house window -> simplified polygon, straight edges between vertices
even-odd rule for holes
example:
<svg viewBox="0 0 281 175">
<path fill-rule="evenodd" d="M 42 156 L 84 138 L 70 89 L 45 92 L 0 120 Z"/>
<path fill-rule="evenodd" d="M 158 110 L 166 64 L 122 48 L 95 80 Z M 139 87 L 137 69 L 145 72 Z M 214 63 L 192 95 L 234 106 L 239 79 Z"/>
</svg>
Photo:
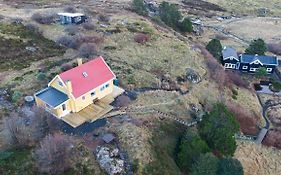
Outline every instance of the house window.
<svg viewBox="0 0 281 175">
<path fill-rule="evenodd" d="M 100 91 L 103 91 L 105 88 L 105 86 L 102 86 L 100 89 Z"/>
<path fill-rule="evenodd" d="M 235 64 L 225 63 L 224 67 L 227 68 L 235 68 Z"/>
<path fill-rule="evenodd" d="M 45 103 L 46 108 L 50 109 L 51 107 L 49 104 Z"/>
<path fill-rule="evenodd" d="M 85 100 L 85 96 L 82 96 L 82 100 Z"/>
<path fill-rule="evenodd" d="M 105 88 L 108 88 L 109 87 L 109 83 L 105 85 Z"/>
<path fill-rule="evenodd" d="M 267 70 L 266 68 L 267 72 L 271 72 L 272 70 L 272 68 L 267 68 Z"/>
<path fill-rule="evenodd" d="M 60 81 L 58 81 L 58 84 L 61 86 L 63 86 L 63 83 Z"/>
<path fill-rule="evenodd" d="M 256 71 L 257 68 L 250 68 L 250 71 Z"/>
<path fill-rule="evenodd" d="M 95 91 L 91 92 L 91 95 L 92 97 L 95 96 Z"/>
<path fill-rule="evenodd" d="M 64 103 L 62 106 L 62 110 L 65 111 L 66 109 L 66 105 Z"/>
<path fill-rule="evenodd" d="M 249 67 L 247 66 L 243 66 L 242 69 L 247 69 Z"/>
<path fill-rule="evenodd" d="M 76 17 L 75 20 L 76 23 L 80 22 L 82 19 L 80 16 L 78 17 Z"/>
</svg>

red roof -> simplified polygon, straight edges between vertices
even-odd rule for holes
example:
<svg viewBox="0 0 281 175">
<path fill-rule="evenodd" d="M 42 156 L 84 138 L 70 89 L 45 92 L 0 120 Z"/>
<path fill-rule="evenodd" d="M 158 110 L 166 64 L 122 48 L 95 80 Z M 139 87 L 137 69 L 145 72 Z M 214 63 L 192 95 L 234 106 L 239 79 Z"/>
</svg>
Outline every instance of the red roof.
<svg viewBox="0 0 281 175">
<path fill-rule="evenodd" d="M 95 88 L 115 78 L 115 75 L 111 70 L 104 60 L 103 57 L 100 56 L 88 62 L 64 72 L 59 75 L 62 80 L 66 83 L 66 81 L 70 80 L 72 85 L 72 93 L 75 98 L 77 98 Z M 86 76 L 82 75 L 86 73 Z"/>
</svg>

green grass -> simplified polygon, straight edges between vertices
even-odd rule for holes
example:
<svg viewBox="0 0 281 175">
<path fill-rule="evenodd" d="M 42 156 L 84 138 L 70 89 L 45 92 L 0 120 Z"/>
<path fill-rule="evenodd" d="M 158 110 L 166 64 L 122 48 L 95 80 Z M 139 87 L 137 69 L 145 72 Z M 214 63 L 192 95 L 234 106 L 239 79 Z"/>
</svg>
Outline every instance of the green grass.
<svg viewBox="0 0 281 175">
<path fill-rule="evenodd" d="M 175 156 L 177 152 L 177 148 L 178 146 L 179 140 L 184 131 L 184 129 L 173 123 L 161 123 L 155 130 L 151 143 L 152 145 L 152 149 L 155 160 L 149 164 L 144 167 L 144 174 L 155 175 L 161 175 L 165 174 L 174 175 L 180 175 L 181 173 L 175 161 L 176 157 Z"/>
<path fill-rule="evenodd" d="M 58 45 L 54 42 L 50 40 L 45 38 L 40 34 L 27 29 L 24 25 L 20 24 L 16 24 L 0 23 L 0 54 L 1 52 L 0 59 L 0 70 L 2 71 L 11 69 L 15 70 L 19 70 L 24 68 L 29 67 L 32 62 L 44 59 L 49 57 L 60 56 L 65 52 L 65 48 Z M 26 47 L 35 47 L 37 51 L 33 52 L 26 50 Z"/>
<path fill-rule="evenodd" d="M 0 152 L 0 171 L 2 175 L 18 175 L 16 174 L 23 175 L 28 175 L 35 174 L 31 156 L 31 150 L 29 149 L 14 149 L 3 152 Z"/>
</svg>

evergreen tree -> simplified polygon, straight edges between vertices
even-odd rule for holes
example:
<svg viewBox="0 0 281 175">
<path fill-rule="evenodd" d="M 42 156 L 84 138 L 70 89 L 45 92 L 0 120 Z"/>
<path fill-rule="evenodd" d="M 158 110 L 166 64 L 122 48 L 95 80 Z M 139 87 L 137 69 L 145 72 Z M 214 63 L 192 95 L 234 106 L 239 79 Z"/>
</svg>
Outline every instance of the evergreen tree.
<svg viewBox="0 0 281 175">
<path fill-rule="evenodd" d="M 239 131 L 239 125 L 236 120 L 233 114 L 228 110 L 224 104 L 218 103 L 213 106 L 213 107 L 212 111 L 204 117 L 202 121 L 199 125 L 199 132 L 201 137 L 206 141 L 210 148 L 220 152 L 221 154 L 226 155 L 233 155 L 236 149 L 236 144 L 234 136 L 235 133 Z"/>
<path fill-rule="evenodd" d="M 179 152 L 177 156 L 177 162 L 179 166 L 184 172 L 188 172 L 190 169 L 193 162 L 197 160 L 197 159 L 201 153 L 206 153 L 210 151 L 209 147 L 208 146 L 205 141 L 200 138 L 198 134 L 192 131 L 187 131 L 187 132 L 182 139 L 181 142 L 179 149 Z"/>
<path fill-rule="evenodd" d="M 220 40 L 216 39 L 212 39 L 207 45 L 206 48 L 213 56 L 219 60 L 219 62 L 221 61 L 222 53 L 222 46 Z"/>
<path fill-rule="evenodd" d="M 241 164 L 238 159 L 232 158 L 226 158 L 222 159 L 219 163 L 218 175 L 243 175 L 244 173 L 243 168 Z"/>
<path fill-rule="evenodd" d="M 179 22 L 182 18 L 182 16 L 176 4 L 171 4 L 165 1 L 164 1 L 160 4 L 159 11 L 160 19 L 167 25 L 175 29 L 176 29 L 179 23 Z"/>
<path fill-rule="evenodd" d="M 250 44 L 250 45 L 245 51 L 246 54 L 254 55 L 255 54 L 261 55 L 265 55 L 266 50 L 267 52 L 267 47 L 265 43 L 262 39 L 255 39 L 257 40 L 253 40 Z"/>
<path fill-rule="evenodd" d="M 133 10 L 138 14 L 141 15 L 146 16 L 148 12 L 146 8 L 143 0 L 133 0 L 132 5 Z"/>
<path fill-rule="evenodd" d="M 193 30 L 192 22 L 191 22 L 189 18 L 183 18 L 185 19 L 181 22 L 179 27 L 182 32 L 192 32 Z"/>
<path fill-rule="evenodd" d="M 217 175 L 218 167 L 219 163 L 219 159 L 211 153 L 207 153 L 205 154 L 201 154 L 196 162 L 192 164 L 191 173 L 191 175 Z"/>
</svg>

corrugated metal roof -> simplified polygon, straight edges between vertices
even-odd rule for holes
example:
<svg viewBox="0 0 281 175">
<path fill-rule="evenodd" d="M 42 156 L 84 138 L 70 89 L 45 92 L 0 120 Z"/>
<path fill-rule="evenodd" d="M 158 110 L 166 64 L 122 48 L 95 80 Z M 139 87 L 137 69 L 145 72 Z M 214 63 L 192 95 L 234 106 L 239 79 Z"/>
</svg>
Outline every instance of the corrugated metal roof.
<svg viewBox="0 0 281 175">
<path fill-rule="evenodd" d="M 67 95 L 64 93 L 52 87 L 48 87 L 35 94 L 36 98 L 37 97 L 52 107 L 55 107 L 63 103 L 64 102 L 69 99 Z"/>
<path fill-rule="evenodd" d="M 230 47 L 225 47 L 222 52 L 223 57 L 224 59 L 229 57 L 233 57 L 237 59 L 238 61 L 238 55 L 235 49 Z"/>
<path fill-rule="evenodd" d="M 276 56 L 268 56 L 252 55 L 242 54 L 241 57 L 241 63 L 250 63 L 256 60 L 258 60 L 263 64 L 278 65 L 278 60 Z"/>
</svg>

